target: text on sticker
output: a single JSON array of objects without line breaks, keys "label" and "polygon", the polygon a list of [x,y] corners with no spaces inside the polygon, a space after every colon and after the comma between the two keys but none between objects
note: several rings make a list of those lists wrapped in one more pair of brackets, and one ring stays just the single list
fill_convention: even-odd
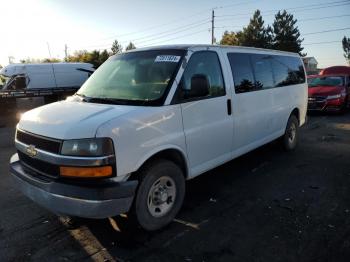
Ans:
[{"label": "text on sticker", "polygon": [[159,55],[155,58],[155,62],[175,62],[175,63],[179,62],[180,58],[180,56],[168,55]]}]

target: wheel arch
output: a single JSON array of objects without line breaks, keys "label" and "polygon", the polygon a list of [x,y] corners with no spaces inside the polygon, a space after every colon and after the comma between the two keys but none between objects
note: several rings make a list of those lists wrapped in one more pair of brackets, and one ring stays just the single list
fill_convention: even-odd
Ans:
[{"label": "wheel arch", "polygon": [[132,180],[136,178],[140,170],[146,165],[158,159],[163,159],[171,161],[178,165],[182,170],[185,178],[186,180],[189,176],[189,169],[187,159],[185,153],[183,150],[177,147],[173,146],[174,147],[170,147],[162,148],[152,152],[143,158],[139,161],[135,170],[137,171],[133,172],[129,178],[129,180]]},{"label": "wheel arch", "polygon": [[300,111],[298,107],[295,107],[290,114],[290,116],[289,117],[293,115],[294,115],[297,119],[300,126]]}]

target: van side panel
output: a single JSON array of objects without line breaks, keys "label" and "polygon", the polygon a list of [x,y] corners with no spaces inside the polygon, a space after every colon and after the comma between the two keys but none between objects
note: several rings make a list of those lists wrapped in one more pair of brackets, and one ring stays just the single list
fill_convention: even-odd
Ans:
[{"label": "van side panel", "polygon": [[[247,70],[251,70],[251,74],[245,69],[241,72],[245,76],[239,74],[241,83],[235,83],[233,78],[234,68],[232,68],[231,74],[227,75],[231,80],[236,90],[233,90],[232,102],[234,129],[234,137],[232,157],[236,157],[250,151],[283,135],[291,112],[296,108],[299,110],[300,126],[305,123],[307,100],[307,83],[288,85],[288,81],[285,86],[274,72],[273,63],[277,57],[281,57],[289,62],[290,59],[294,64],[298,62],[303,66],[300,58],[295,55],[282,55],[274,51],[262,50],[245,50],[241,53],[240,50],[227,48],[226,50],[226,58],[229,63],[241,63],[242,59],[248,59],[250,55],[253,59],[242,64]],[[252,89],[245,91],[238,86],[244,82],[248,89],[250,81],[257,81],[255,68],[254,59],[258,59],[253,56],[259,56],[266,61],[270,61],[273,85],[269,84],[266,89],[263,87],[256,90]],[[283,68],[281,74],[286,73],[286,65],[279,61],[275,63],[280,63]],[[241,55],[234,58],[232,55],[230,62],[227,54],[239,54]],[[267,81],[267,76],[260,73],[259,77]],[[276,85],[281,82],[282,86]],[[242,55],[246,54],[247,58]]]},{"label": "van side panel", "polygon": [[83,67],[75,64],[69,65],[71,64],[53,64],[53,67],[57,85],[58,88],[74,87],[78,88],[82,86],[82,85],[86,80],[89,76],[89,73],[85,71],[80,70],[80,69],[84,69]]},{"label": "van side panel", "polygon": [[29,82],[27,86],[27,89],[33,89],[48,88],[46,89],[52,88],[56,88],[56,84],[53,71],[53,68],[51,64],[43,64],[41,65],[32,65],[24,66],[23,70],[29,78]]}]

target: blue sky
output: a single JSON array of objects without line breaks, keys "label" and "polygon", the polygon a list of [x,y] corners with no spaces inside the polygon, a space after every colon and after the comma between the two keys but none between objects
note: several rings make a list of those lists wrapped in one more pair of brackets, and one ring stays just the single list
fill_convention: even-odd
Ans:
[{"label": "blue sky", "polygon": [[[175,1],[155,0],[144,1],[90,0],[10,0],[0,0],[0,4],[2,11],[2,40],[0,46],[0,64],[7,65],[9,55],[17,62],[21,59],[29,57],[34,58],[42,58],[49,57],[48,45],[52,57],[64,58],[64,45],[67,44],[69,53],[83,49],[87,50],[109,48],[114,39],[118,39],[125,47],[130,40],[138,46],[144,46],[165,44],[194,43],[208,44],[211,39],[210,24],[211,8],[215,9],[215,37],[219,41],[224,30],[238,30],[247,24],[255,9],[260,9],[266,24],[272,24],[275,10],[282,9],[289,9],[299,21],[297,24],[304,38],[303,45],[308,56],[315,56],[321,67],[345,63],[341,44],[341,40],[344,35],[350,36],[350,29],[323,33],[312,33],[328,30],[350,28],[350,1],[328,0],[296,0],[292,1],[272,0],[253,1],[249,0],[211,0],[191,1],[179,0]],[[311,43],[330,42],[338,41],[340,42],[317,44]]]}]

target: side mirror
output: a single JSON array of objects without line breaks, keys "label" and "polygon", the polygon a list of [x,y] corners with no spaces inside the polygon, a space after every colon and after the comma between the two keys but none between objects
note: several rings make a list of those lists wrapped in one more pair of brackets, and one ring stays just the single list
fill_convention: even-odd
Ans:
[{"label": "side mirror", "polygon": [[190,91],[188,95],[189,98],[199,97],[203,97],[209,95],[209,81],[206,75],[200,74],[196,74],[192,76],[191,81],[191,87]]},{"label": "side mirror", "polygon": [[15,82],[15,86],[16,90],[18,90],[25,89],[26,87],[26,77],[22,76],[18,76],[17,78],[16,76]]}]

